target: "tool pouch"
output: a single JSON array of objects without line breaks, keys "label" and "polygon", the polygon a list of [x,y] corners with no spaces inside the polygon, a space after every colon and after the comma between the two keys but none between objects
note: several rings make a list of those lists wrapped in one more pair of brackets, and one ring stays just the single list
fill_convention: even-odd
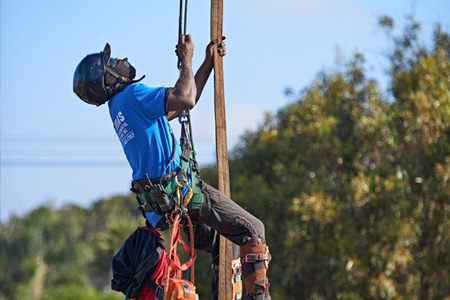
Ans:
[{"label": "tool pouch", "polygon": [[162,187],[157,187],[151,190],[150,193],[152,202],[156,202],[158,206],[160,211],[164,214],[174,209],[174,205],[171,202],[164,188],[161,186]]},{"label": "tool pouch", "polygon": [[174,207],[166,190],[163,185],[155,185],[153,184],[144,186],[137,181],[133,181],[131,191],[135,193],[138,204],[140,208],[143,212],[150,212],[152,211],[159,215],[164,215],[168,212],[172,211]]}]

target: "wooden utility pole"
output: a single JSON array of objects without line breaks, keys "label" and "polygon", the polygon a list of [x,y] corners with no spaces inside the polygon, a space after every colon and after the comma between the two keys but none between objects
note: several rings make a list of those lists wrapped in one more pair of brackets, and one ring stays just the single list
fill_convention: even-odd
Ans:
[{"label": "wooden utility pole", "polygon": [[[229,171],[227,145],[226,126],[225,101],[224,92],[223,60],[215,50],[214,61],[214,73],[215,107],[216,139],[216,143],[217,163],[219,191],[230,197]],[[232,275],[232,246],[231,242],[222,236],[220,236],[220,248],[219,253],[220,257],[219,264],[219,271],[218,300],[233,300]],[[211,40],[217,39],[222,42],[223,20],[223,0],[211,0]]]}]

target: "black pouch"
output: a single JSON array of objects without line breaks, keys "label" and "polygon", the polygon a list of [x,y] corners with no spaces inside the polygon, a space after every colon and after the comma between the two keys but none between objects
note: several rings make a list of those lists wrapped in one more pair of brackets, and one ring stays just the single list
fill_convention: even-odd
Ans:
[{"label": "black pouch", "polygon": [[159,207],[160,211],[164,214],[174,209],[174,205],[171,202],[165,190],[162,186],[160,186],[155,188],[150,191],[153,202],[157,204]]}]

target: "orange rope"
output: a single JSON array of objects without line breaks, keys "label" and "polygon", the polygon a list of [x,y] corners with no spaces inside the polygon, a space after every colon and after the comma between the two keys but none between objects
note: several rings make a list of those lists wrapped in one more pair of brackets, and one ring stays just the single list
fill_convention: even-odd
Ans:
[{"label": "orange rope", "polygon": [[[193,257],[194,255],[194,237],[193,226],[191,220],[189,216],[187,216],[187,220],[189,225],[190,236],[191,252],[190,256]],[[191,269],[191,280],[192,284],[195,284],[194,273],[194,268],[195,264],[192,264]]]},{"label": "orange rope", "polygon": [[[176,246],[178,241],[175,241],[175,237],[178,233],[180,224],[180,215],[174,211],[173,211],[169,218],[171,230],[170,236],[169,253],[169,258],[175,261],[176,259]],[[186,216],[189,225],[190,239],[190,251],[189,255],[195,260],[194,237],[193,227],[192,222],[189,216]],[[169,288],[170,275],[171,269],[170,264],[168,264],[166,278],[164,288],[164,300],[169,300],[168,290]],[[195,284],[195,272],[194,263],[192,263],[190,275],[192,284]]]},{"label": "orange rope", "polygon": [[[172,253],[174,249],[174,241],[175,233],[178,229],[179,219],[179,214],[175,214],[174,220],[169,221],[172,221],[171,226],[170,242],[169,247],[169,258],[173,259],[172,258]],[[169,286],[170,272],[171,271],[170,264],[168,264],[167,269],[166,280],[164,288],[164,300],[169,300],[168,290]],[[170,215],[170,219],[173,217],[171,216]]]}]

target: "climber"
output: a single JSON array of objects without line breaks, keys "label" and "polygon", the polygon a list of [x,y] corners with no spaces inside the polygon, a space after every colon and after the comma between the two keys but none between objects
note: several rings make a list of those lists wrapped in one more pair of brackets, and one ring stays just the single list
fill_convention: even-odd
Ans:
[{"label": "climber", "polygon": [[[240,247],[243,274],[246,279],[247,299],[270,299],[269,284],[266,273],[270,256],[266,243],[263,223],[216,189],[199,179],[197,165],[190,154],[189,147],[181,147],[174,137],[169,122],[195,106],[213,68],[214,55],[224,56],[226,52],[225,43],[215,40],[208,44],[204,61],[194,76],[192,69],[194,46],[190,35],[180,34],[176,52],[181,62],[180,75],[173,88],[159,87],[155,88],[139,83],[143,78],[135,80],[136,70],[126,59],[111,59],[111,45],[107,44],[102,52],[88,55],[78,64],[74,75],[73,88],[78,97],[87,103],[99,106],[108,102],[110,116],[132,171],[132,189],[135,193],[144,215],[149,224],[160,231],[168,228],[167,215],[173,207],[176,196],[172,187],[178,185],[181,181],[192,186],[194,197],[186,207],[186,212],[195,224],[195,248],[213,253],[213,264],[218,264],[218,233]],[[217,266],[213,281],[213,299],[217,299]]]}]

